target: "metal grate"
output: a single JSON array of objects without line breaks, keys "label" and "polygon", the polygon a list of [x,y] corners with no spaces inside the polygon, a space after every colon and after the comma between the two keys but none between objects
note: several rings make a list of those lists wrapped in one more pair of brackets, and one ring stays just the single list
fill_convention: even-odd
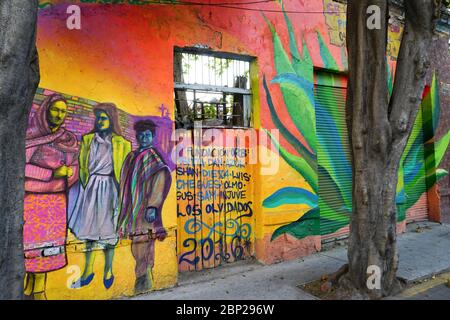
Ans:
[{"label": "metal grate", "polygon": [[180,116],[176,115],[176,118],[180,118],[183,123],[178,123],[176,126],[190,129],[194,121],[202,121],[203,127],[236,127],[236,124],[242,122],[242,127],[247,127],[250,119],[243,119],[245,115],[238,111],[244,109],[244,103],[240,101],[233,101],[233,95],[226,95],[227,99],[220,99],[223,101],[208,101],[200,99],[196,100],[190,99],[175,99],[176,106],[183,104],[187,106],[187,111]]},{"label": "metal grate", "polygon": [[249,127],[251,116],[251,103],[250,68],[251,58],[244,56],[219,52],[210,52],[196,48],[180,49],[176,48],[175,52],[174,67],[176,126],[180,128],[193,128],[193,121],[203,121],[202,126],[236,127]]}]

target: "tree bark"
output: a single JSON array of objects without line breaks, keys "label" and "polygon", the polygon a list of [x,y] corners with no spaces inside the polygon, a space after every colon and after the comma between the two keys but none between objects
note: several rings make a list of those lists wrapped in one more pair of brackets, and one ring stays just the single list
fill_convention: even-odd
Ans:
[{"label": "tree bark", "polygon": [[39,72],[37,52],[35,44],[38,0],[9,0],[0,2],[0,164],[0,206],[1,210],[0,235],[0,299],[21,299],[23,295],[24,260],[22,232],[23,228],[24,173],[25,163],[25,138],[28,116],[39,80]]},{"label": "tree bark", "polygon": [[[387,32],[389,8],[387,0],[349,0],[347,7],[347,43],[349,63],[349,80],[347,98],[347,123],[352,149],[353,184],[353,213],[351,218],[348,254],[349,263],[347,272],[338,280],[340,293],[345,296],[377,299],[394,293],[402,286],[396,275],[399,260],[396,243],[396,197],[397,175],[399,163],[419,107],[425,83],[425,75],[429,65],[427,49],[432,39],[435,24],[439,14],[440,1],[430,0],[405,0],[405,27],[398,59],[393,95],[389,100],[387,82],[387,63],[386,56]],[[367,25],[367,7],[376,4],[381,10],[381,29],[369,29]],[[368,284],[368,266],[377,266],[381,272],[381,288],[369,289]]]}]

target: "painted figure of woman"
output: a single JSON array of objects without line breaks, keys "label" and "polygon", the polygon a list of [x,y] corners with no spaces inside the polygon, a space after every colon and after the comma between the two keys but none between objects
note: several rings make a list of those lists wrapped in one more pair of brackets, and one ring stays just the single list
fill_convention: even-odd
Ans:
[{"label": "painted figure of woman", "polygon": [[83,136],[80,148],[79,164],[80,174],[80,190],[69,220],[69,227],[77,238],[86,241],[85,266],[82,276],[71,287],[78,288],[88,285],[94,278],[93,266],[94,262],[93,247],[98,246],[104,251],[105,263],[103,281],[105,288],[108,289],[113,285],[114,277],[112,266],[115,246],[118,241],[117,230],[117,212],[121,167],[131,149],[131,143],[122,136],[119,124],[117,110],[114,104],[104,103],[97,105],[93,110],[96,118],[94,131]]},{"label": "painted figure of woman", "polygon": [[154,253],[155,239],[162,241],[168,235],[163,226],[161,213],[163,204],[169,191],[171,183],[171,177],[170,170],[156,150],[152,147],[156,126],[151,120],[137,121],[134,127],[139,148],[128,155],[123,166],[120,193],[121,202],[118,226],[119,235],[124,235],[132,239],[132,254],[136,261],[135,272],[136,277],[135,288],[135,293],[140,293],[150,290],[153,282],[152,275],[152,269],[154,265]]},{"label": "painted figure of woman", "polygon": [[26,282],[24,291],[25,295],[35,299],[45,299],[46,272],[63,268],[67,263],[65,248],[67,225],[67,191],[78,179],[78,143],[75,135],[62,127],[66,117],[67,105],[65,98],[58,94],[53,94],[45,99],[35,114],[28,129],[26,139],[25,195],[24,202],[24,220],[23,239],[25,254]]}]

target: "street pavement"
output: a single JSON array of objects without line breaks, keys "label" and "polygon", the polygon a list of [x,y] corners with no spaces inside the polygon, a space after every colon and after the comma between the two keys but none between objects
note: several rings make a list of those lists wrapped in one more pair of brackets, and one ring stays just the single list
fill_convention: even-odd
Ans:
[{"label": "street pavement", "polygon": [[450,300],[450,272],[446,272],[441,274],[436,275],[432,275],[431,277],[414,282],[411,286],[398,295],[391,298],[398,301],[399,299],[406,300]]},{"label": "street pavement", "polygon": [[[326,247],[320,252],[302,259],[270,265],[263,265],[255,261],[243,261],[214,269],[193,272],[181,273],[176,287],[133,297],[134,300],[282,300],[313,300],[317,298],[301,290],[299,286],[321,278],[322,276],[336,271],[347,262],[347,250],[344,242],[340,241]],[[439,299],[450,299],[450,289],[446,284],[450,278],[450,232],[450,224],[440,224],[428,222],[408,224],[406,233],[398,236],[398,246],[400,258],[398,276],[405,279],[411,287],[392,299]]]}]

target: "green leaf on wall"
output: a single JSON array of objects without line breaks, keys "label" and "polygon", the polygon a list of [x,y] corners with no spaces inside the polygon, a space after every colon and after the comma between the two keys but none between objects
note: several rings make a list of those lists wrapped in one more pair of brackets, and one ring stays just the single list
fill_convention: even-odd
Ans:
[{"label": "green leaf on wall", "polygon": [[297,239],[301,239],[313,235],[320,235],[320,211],[318,207],[316,207],[311,209],[304,215],[298,220],[294,222],[276,229],[272,235],[271,240],[272,241],[284,234],[289,234]]},{"label": "green leaf on wall", "polygon": [[439,83],[435,72],[434,71],[433,75],[430,93],[431,97],[432,112],[433,118],[433,128],[437,130],[439,122],[440,114],[440,104],[439,87]]},{"label": "green leaf on wall", "polygon": [[339,68],[333,56],[329,50],[327,45],[325,43],[321,34],[317,30],[317,35],[319,43],[320,50],[320,54],[325,68],[327,69],[339,71]]},{"label": "green leaf on wall", "polygon": [[[311,150],[316,153],[315,117],[315,113],[309,114],[302,110],[306,102],[310,104],[304,97],[312,94],[307,92],[306,93],[305,88],[299,88],[293,89],[293,86],[289,84],[281,83],[280,87],[284,100],[286,108],[294,124],[299,131],[305,138]],[[291,73],[291,74],[296,75],[296,73],[278,35],[270,21],[263,15],[272,32],[274,49],[274,63],[278,75]],[[315,121],[310,122],[310,118]],[[314,109],[313,105],[310,109]]]},{"label": "green leaf on wall", "polygon": [[306,190],[301,188],[291,187],[287,187],[279,190],[274,193],[263,201],[263,207],[268,208],[276,208],[288,204],[302,204],[307,205],[311,207],[317,206],[318,200],[318,196]]},{"label": "green leaf on wall", "polygon": [[[438,181],[447,175],[448,175],[448,172],[444,169],[437,169],[436,172],[436,182]],[[426,176],[421,176],[415,183],[412,187],[413,188],[415,188],[416,185],[421,185],[425,184],[427,178],[429,178],[429,174],[426,178]],[[417,201],[420,197],[417,197]],[[433,174],[435,173],[430,173]]]},{"label": "green leaf on wall", "polygon": [[312,62],[307,45],[303,37],[302,38],[303,56],[301,57],[298,47],[296,38],[292,24],[287,14],[284,10],[284,4],[282,7],[284,16],[288,30],[289,36],[289,43],[290,51],[292,58],[292,64],[295,71],[298,76],[302,76],[311,83],[313,83],[314,79],[313,63]]},{"label": "green leaf on wall", "polygon": [[[435,154],[429,154],[425,160],[426,161],[422,161],[422,165],[418,171],[418,173],[425,172],[426,168],[426,163],[435,163],[435,167],[438,168],[447,150],[450,143],[450,131],[448,131],[447,134],[436,143],[435,144]],[[417,174],[412,181],[405,186],[410,189],[417,185],[421,179],[425,179],[424,175]]]},{"label": "green leaf on wall", "polygon": [[[351,211],[352,203],[351,197],[346,197],[345,198],[345,193],[340,188],[326,168],[319,165],[318,170],[320,174],[320,183],[323,185],[328,185],[327,190],[333,190],[336,192],[324,192],[320,194],[321,205],[326,205],[334,212],[339,214],[342,213],[346,215]],[[350,196],[351,196],[351,189],[350,192]]]},{"label": "green leaf on wall", "polygon": [[437,168],[440,164],[448,148],[450,141],[450,131],[449,131],[436,143],[435,144],[435,164]]},{"label": "green leaf on wall", "polygon": [[[387,72],[388,82],[388,88],[389,98],[392,94],[393,90],[393,75],[390,69],[389,64],[390,63],[386,63]],[[386,59],[387,61],[387,56]]]},{"label": "green leaf on wall", "polygon": [[266,132],[272,140],[273,143],[278,150],[279,150],[280,154],[285,161],[304,178],[316,194],[318,193],[317,175],[314,169],[308,164],[304,158],[297,157],[291,154],[278,143],[270,134],[266,129]]},{"label": "green leaf on wall", "polygon": [[265,76],[263,76],[263,84],[266,94],[266,98],[271,116],[273,122],[277,129],[279,129],[281,134],[287,141],[305,160],[314,171],[316,171],[317,158],[287,129],[279,118],[274,105],[272,99],[266,80]]}]

